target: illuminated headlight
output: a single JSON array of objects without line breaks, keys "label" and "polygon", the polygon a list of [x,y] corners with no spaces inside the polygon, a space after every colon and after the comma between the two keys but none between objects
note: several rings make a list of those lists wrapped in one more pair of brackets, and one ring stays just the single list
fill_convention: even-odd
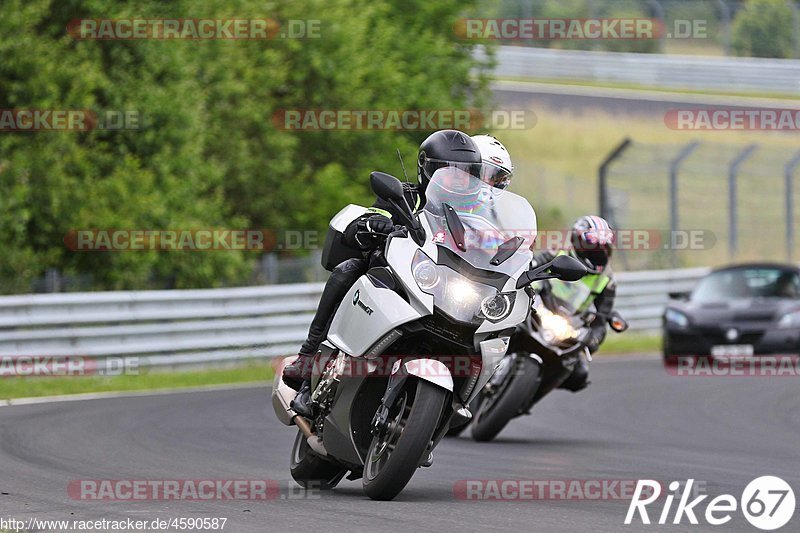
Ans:
[{"label": "illuminated headlight", "polygon": [[484,317],[491,321],[496,322],[503,320],[509,316],[512,310],[515,293],[500,293],[486,298],[481,302],[481,310]]},{"label": "illuminated headlight", "polygon": [[478,323],[485,319],[496,322],[504,319],[509,315],[513,306],[514,294],[498,293],[495,288],[472,280],[447,267],[437,265],[422,251],[418,249],[412,262],[412,274],[416,283],[422,291],[434,297],[434,305],[454,320],[467,323]]},{"label": "illuminated headlight", "polygon": [[676,326],[680,328],[684,328],[688,327],[689,323],[689,319],[685,314],[675,310],[671,309],[667,309],[665,314],[665,318],[666,322]]},{"label": "illuminated headlight", "polygon": [[778,324],[778,328],[791,328],[800,327],[800,309],[783,315]]},{"label": "illuminated headlight", "polygon": [[567,319],[559,315],[553,313],[545,309],[537,309],[541,322],[541,331],[543,339],[549,344],[557,343],[576,338],[578,334],[577,330],[573,327]]}]

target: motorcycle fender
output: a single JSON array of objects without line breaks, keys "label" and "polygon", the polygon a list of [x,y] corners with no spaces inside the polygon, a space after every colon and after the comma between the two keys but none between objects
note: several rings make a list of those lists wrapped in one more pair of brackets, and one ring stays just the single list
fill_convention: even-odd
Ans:
[{"label": "motorcycle fender", "polygon": [[[454,386],[453,378],[449,369],[441,362],[435,359],[423,358],[407,360],[401,364],[405,375],[412,375],[432,383],[452,393]],[[394,380],[395,375],[399,373],[400,363],[399,360],[392,369],[392,380]]]},{"label": "motorcycle fender", "polygon": [[296,391],[285,384],[282,378],[283,370],[286,365],[290,364],[296,360],[298,356],[291,356],[282,360],[275,372],[271,397],[273,408],[278,419],[282,423],[287,426],[294,425],[293,418],[296,413],[289,407],[296,395]]}]

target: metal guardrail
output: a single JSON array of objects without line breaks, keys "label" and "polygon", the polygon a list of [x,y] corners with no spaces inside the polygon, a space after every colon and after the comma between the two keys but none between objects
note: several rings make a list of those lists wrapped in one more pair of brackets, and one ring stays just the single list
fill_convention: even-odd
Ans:
[{"label": "metal guardrail", "polygon": [[[495,76],[500,77],[531,79],[575,80],[632,84],[644,86],[702,90],[753,91],[768,93],[800,94],[800,60],[780,59],[717,57],[634,53],[563,50],[510,46],[501,46],[497,50]],[[483,51],[479,49],[477,57],[484,57]]]},{"label": "metal guardrail", "polygon": [[[0,298],[0,356],[65,357],[139,357],[139,366],[169,366],[242,360],[257,357],[265,358],[295,353],[304,339],[323,287],[322,283],[200,290],[105,292],[7,296]],[[658,329],[668,291],[688,291],[708,269],[683,269],[685,270],[627,272],[618,274],[618,308],[629,321],[633,331]]]}]

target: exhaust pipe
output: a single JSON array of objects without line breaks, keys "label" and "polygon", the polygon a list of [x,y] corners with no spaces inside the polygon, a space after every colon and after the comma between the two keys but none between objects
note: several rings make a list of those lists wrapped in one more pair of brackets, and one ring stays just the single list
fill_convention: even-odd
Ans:
[{"label": "exhaust pipe", "polygon": [[305,437],[310,448],[318,455],[325,457],[328,455],[322,441],[312,430],[310,425],[306,419],[296,413],[292,419],[298,428]]}]

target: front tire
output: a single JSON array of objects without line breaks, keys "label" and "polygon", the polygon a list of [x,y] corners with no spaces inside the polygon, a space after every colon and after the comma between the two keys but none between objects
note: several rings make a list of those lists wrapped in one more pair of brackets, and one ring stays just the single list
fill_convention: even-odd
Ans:
[{"label": "front tire", "polygon": [[391,500],[402,491],[415,472],[427,451],[434,432],[438,426],[448,393],[447,391],[425,380],[410,377],[403,390],[397,397],[393,405],[389,406],[389,417],[385,426],[373,438],[365,462],[363,477],[363,487],[366,494],[374,500]]},{"label": "front tire", "polygon": [[290,470],[293,479],[301,486],[306,489],[332,490],[341,480],[348,470],[318,456],[310,447],[303,433],[299,429],[292,450],[292,456]]},{"label": "front tire", "polygon": [[479,442],[487,442],[495,438],[510,420],[519,414],[528,399],[532,398],[537,391],[540,381],[540,366],[529,357],[523,356],[517,359],[516,372],[508,378],[508,382],[504,388],[498,391],[499,397],[490,396],[484,397],[476,414],[472,427],[472,438]]}]

